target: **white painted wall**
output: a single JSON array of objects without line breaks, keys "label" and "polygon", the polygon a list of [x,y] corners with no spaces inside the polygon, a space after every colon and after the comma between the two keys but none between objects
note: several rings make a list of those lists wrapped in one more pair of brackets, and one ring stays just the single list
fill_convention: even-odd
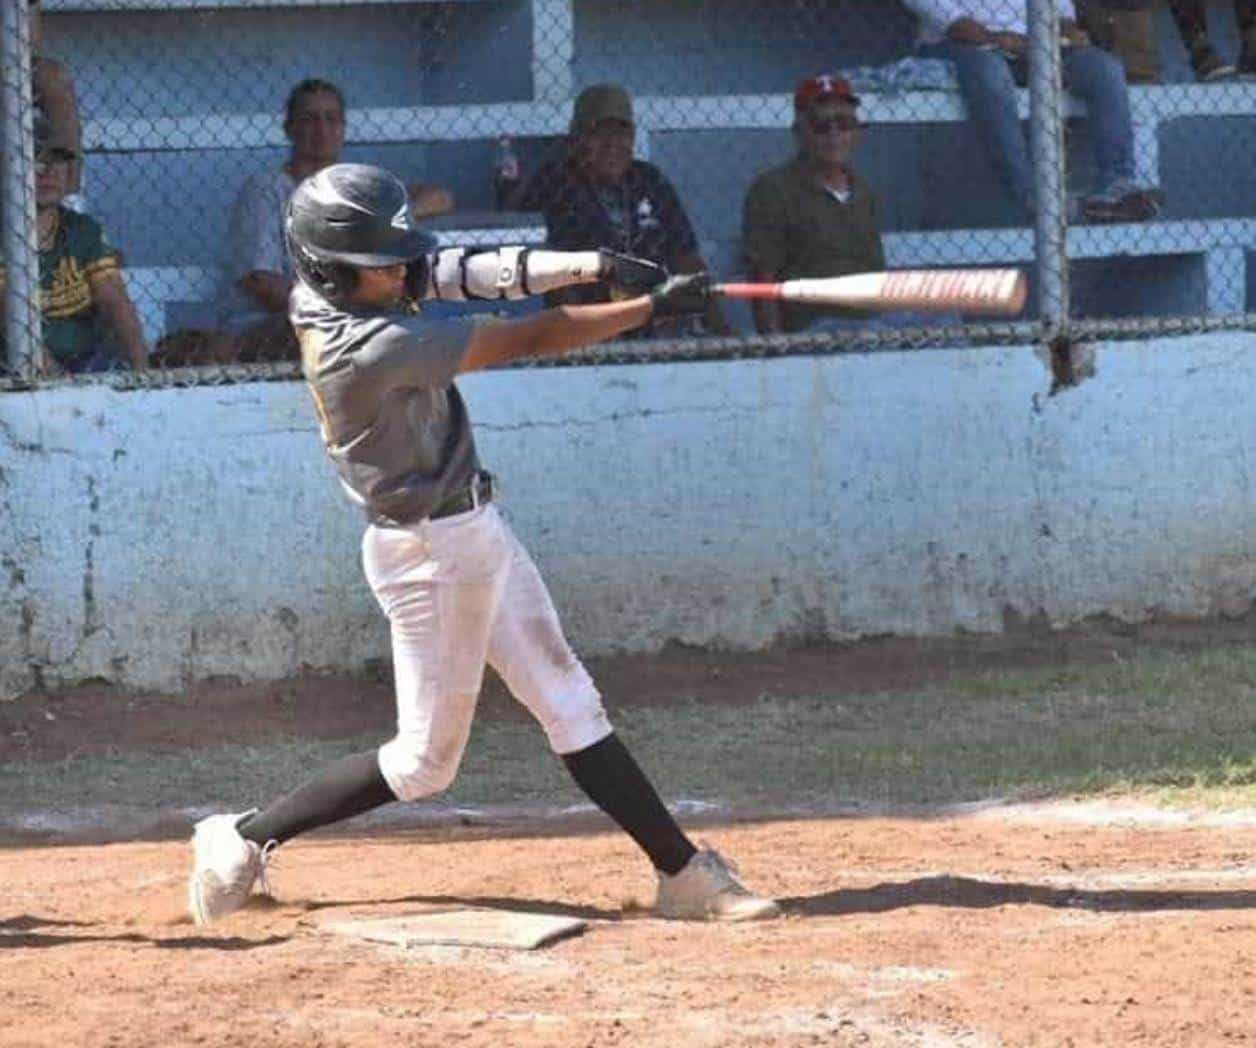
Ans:
[{"label": "white painted wall", "polygon": [[[1155,613],[1189,616],[1244,613],[1256,594],[1256,414],[1249,405],[1256,378],[1256,334],[1229,333],[1099,348],[1098,375],[1079,388],[1048,399],[1046,369],[1029,348],[498,372],[463,380],[484,460],[503,479],[505,507],[546,574],[574,644],[584,653],[656,649],[668,641],[746,649],[786,640],[1001,630],[1007,611],[1061,625],[1103,613],[1134,622]],[[359,573],[359,517],[340,494],[320,450],[306,393],[296,382],[135,392],[93,387],[0,395],[0,695],[99,676],[129,686],[176,690],[187,681],[223,673],[245,679],[282,677],[303,667],[350,668],[387,654],[386,628]]]}]

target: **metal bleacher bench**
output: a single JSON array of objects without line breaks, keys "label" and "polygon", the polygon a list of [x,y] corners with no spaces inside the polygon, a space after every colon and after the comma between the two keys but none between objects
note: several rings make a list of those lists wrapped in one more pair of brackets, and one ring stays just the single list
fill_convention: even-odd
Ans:
[{"label": "metal bleacher bench", "polygon": [[[1191,255],[1204,255],[1206,310],[1209,315],[1237,314],[1245,311],[1245,281],[1243,277],[1247,251],[1256,249],[1256,219],[1214,219],[1103,226],[1074,226],[1068,230],[1068,255],[1073,259]],[[890,268],[984,265],[1028,262],[1033,258],[1034,236],[1031,229],[994,229],[918,233],[913,231],[885,235],[887,263]]]},{"label": "metal bleacher bench", "polygon": [[[1068,236],[1072,257],[1204,255],[1209,313],[1242,311],[1246,252],[1256,249],[1256,219],[1238,217],[1207,220],[1170,221],[1126,226],[1072,228]],[[354,120],[354,143],[409,141],[421,127],[424,141],[483,139],[485,128],[510,128],[516,138],[564,135],[570,116],[570,98],[550,83],[535,101],[475,105],[369,109]],[[146,150],[158,142],[163,149],[214,149],[229,141],[236,147],[282,146],[287,142],[275,121],[252,114],[225,114],[217,117],[191,116],[139,121],[104,119],[87,122],[84,138],[87,149]],[[636,98],[639,156],[650,157],[650,133],[708,129],[779,130],[792,122],[792,97],[786,94],[763,95],[643,96]],[[1138,158],[1145,171],[1159,171],[1159,127],[1167,121],[1189,117],[1250,116],[1256,112],[1256,83],[1132,85],[1130,94]],[[886,234],[888,261],[894,267],[1028,262],[1034,255],[1030,229],[958,229]],[[167,330],[167,303],[206,303],[217,293],[217,271],[199,267],[128,268],[126,278],[148,338],[155,339]],[[954,91],[906,91],[892,94],[863,93],[862,116],[868,124],[953,123],[967,118],[961,97]],[[461,243],[540,242],[545,232],[538,226],[498,228],[482,215],[462,227],[446,223],[451,240]],[[1020,91],[1021,114],[1028,114],[1028,95]],[[1076,100],[1069,100],[1070,115],[1085,111]]]}]

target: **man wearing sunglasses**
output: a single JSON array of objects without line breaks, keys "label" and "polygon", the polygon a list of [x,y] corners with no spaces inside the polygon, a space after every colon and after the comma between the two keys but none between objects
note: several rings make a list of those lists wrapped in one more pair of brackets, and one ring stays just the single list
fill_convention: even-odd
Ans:
[{"label": "man wearing sunglasses", "polygon": [[[878,203],[869,186],[851,167],[851,157],[860,140],[859,101],[844,78],[825,74],[802,81],[795,90],[793,131],[798,153],[788,163],[759,175],[746,196],[743,215],[743,250],[751,279],[770,282],[799,278],[839,276],[885,269],[885,259],[878,219]],[[763,301],[754,303],[755,324],[759,333],[798,332],[824,320],[828,326],[859,326],[870,317],[862,311]]]},{"label": "man wearing sunglasses", "polygon": [[[147,349],[137,316],[123,280],[121,255],[110,245],[99,222],[64,206],[77,153],[55,142],[51,122],[40,112],[34,120],[36,223],[43,339],[36,367],[46,377],[113,370],[126,364],[137,370],[146,366]],[[0,321],[3,316],[4,267],[0,263]]]},{"label": "man wearing sunglasses", "polygon": [[48,118],[51,129],[51,140],[71,155],[67,187],[68,195],[79,194],[81,187],[82,130],[74,84],[69,70],[60,62],[47,56],[43,49],[43,36],[39,0],[29,0],[29,18],[34,105]]}]

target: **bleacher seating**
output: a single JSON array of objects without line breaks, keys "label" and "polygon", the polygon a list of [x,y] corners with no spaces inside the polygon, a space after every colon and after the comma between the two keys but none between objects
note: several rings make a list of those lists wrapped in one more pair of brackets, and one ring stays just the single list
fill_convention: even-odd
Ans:
[{"label": "bleacher seating", "polygon": [[[493,137],[506,128],[535,155],[565,131],[577,87],[597,79],[619,79],[637,95],[639,156],[659,159],[689,202],[710,262],[724,274],[736,268],[741,195],[755,171],[740,161],[732,174],[699,170],[690,160],[713,143],[737,141],[765,167],[783,158],[792,111],[789,88],[799,71],[854,65],[853,55],[880,61],[901,52],[907,19],[887,15],[885,39],[845,41],[826,49],[823,40],[798,40],[792,61],[765,35],[781,31],[749,0],[733,2],[749,20],[747,41],[703,43],[692,0],[586,7],[567,0],[358,0],[355,11],[439,6],[479,25],[496,27],[514,50],[455,56],[423,83],[422,106],[394,105],[403,88],[375,98],[360,82],[376,71],[363,69],[349,85],[353,159],[391,150],[449,182],[474,209],[486,206],[486,186],[464,191],[464,182],[483,182]],[[140,250],[128,253],[128,280],[150,338],[201,314],[216,290],[216,244],[189,243],[187,231],[171,230],[178,244],[169,255],[151,245],[164,233],[151,227],[151,216],[131,214],[135,202],[116,189],[132,176],[127,165],[187,164],[186,179],[200,179],[220,215],[232,191],[208,157],[229,154],[238,170],[279,156],[286,142],[273,106],[265,111],[219,111],[198,97],[183,116],[154,111],[139,91],[121,107],[91,106],[88,91],[85,129],[90,197],[119,243],[137,242]],[[1068,236],[1076,260],[1159,259],[1161,278],[1177,287],[1164,308],[1226,313],[1251,309],[1248,255],[1256,251],[1256,204],[1246,209],[1173,195],[1163,221],[1131,227],[1074,227]],[[910,207],[889,210],[886,241],[891,266],[958,265],[1030,261],[1033,233],[966,204],[956,224],[919,223]],[[1139,160],[1144,173],[1156,177],[1172,165],[1162,154],[1166,134],[1200,121],[1252,120],[1249,138],[1256,135],[1256,83],[1178,83],[1130,88]],[[221,27],[239,27],[266,11],[334,7],[323,0],[45,0],[44,7],[73,41],[74,18],[122,9],[153,20],[156,13],[215,11]],[[873,135],[926,134],[966,119],[959,94],[946,90],[863,95],[871,151]],[[654,75],[640,64],[656,45],[615,31],[618,5],[642,21],[657,16],[677,50]],[[523,79],[502,72],[500,87],[478,83],[468,91],[469,70],[488,63],[518,64],[526,58]],[[910,161],[880,163],[882,180],[916,177]],[[735,68],[742,93],[726,93],[731,59],[753,53],[756,58]],[[500,242],[502,234],[489,226],[474,235],[482,242]],[[145,22],[137,35],[156,34],[159,27]],[[343,80],[352,74],[334,69],[321,72]],[[206,241],[221,236],[221,229],[206,228]],[[956,172],[957,187],[973,180]],[[505,239],[523,237],[517,224]],[[919,196],[942,192],[930,185]]]},{"label": "bleacher seating", "polygon": [[[220,291],[220,273],[216,267],[129,267],[123,270],[128,289],[139,313],[146,338],[153,344],[163,335],[178,328],[206,329],[214,326],[216,299]],[[426,222],[441,241],[461,245],[542,244],[546,232],[539,215],[527,213],[509,214],[461,212],[456,215],[437,217]]]}]

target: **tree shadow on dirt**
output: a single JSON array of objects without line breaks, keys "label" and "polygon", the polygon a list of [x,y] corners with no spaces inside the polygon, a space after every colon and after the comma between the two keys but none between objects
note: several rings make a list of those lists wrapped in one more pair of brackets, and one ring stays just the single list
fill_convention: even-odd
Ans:
[{"label": "tree shadow on dirt", "polygon": [[12,918],[0,919],[0,950],[15,949],[31,949],[105,942],[146,944],[159,949],[186,949],[209,948],[224,950],[245,950],[281,944],[288,941],[288,936],[273,936],[260,940],[203,936],[163,939],[132,932],[113,934],[93,934],[89,932],[48,932],[43,929],[90,929],[96,927],[92,922],[53,919],[23,914]]},{"label": "tree shadow on dirt", "polygon": [[1206,891],[1202,890],[1124,889],[1099,890],[1008,882],[996,882],[942,875],[897,883],[885,883],[864,889],[841,889],[817,895],[778,899],[784,911],[802,916],[825,916],[883,912],[920,905],[981,909],[1007,905],[1029,905],[1100,912],[1127,912],[1184,910],[1206,911],[1256,908],[1256,890]]}]

